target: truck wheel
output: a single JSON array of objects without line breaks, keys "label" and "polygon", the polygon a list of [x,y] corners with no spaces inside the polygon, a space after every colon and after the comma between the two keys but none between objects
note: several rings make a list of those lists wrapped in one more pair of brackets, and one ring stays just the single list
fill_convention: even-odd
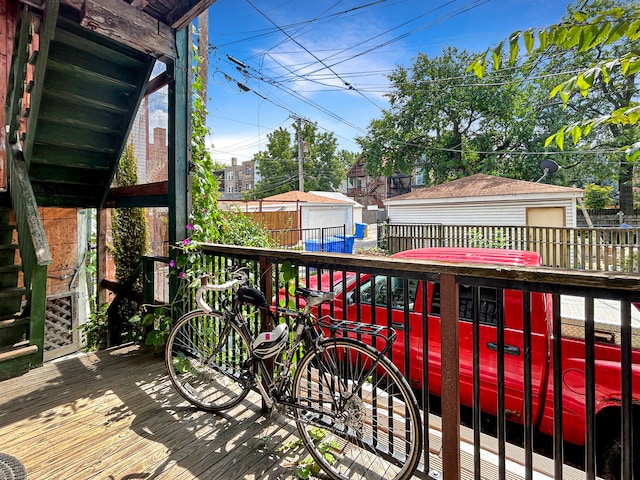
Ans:
[{"label": "truck wheel", "polygon": [[[622,444],[621,435],[619,432],[609,438],[607,442],[603,442],[603,447],[599,456],[599,461],[598,470],[601,477],[606,480],[622,480],[621,465],[621,448]],[[632,452],[633,462],[633,478],[640,478],[640,453],[638,450],[640,443],[640,432],[634,429]]]}]

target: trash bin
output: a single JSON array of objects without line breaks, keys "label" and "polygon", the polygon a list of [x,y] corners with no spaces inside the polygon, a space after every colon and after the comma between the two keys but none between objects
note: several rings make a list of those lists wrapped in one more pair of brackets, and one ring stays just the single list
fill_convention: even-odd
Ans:
[{"label": "trash bin", "polygon": [[344,253],[345,245],[344,238],[339,238],[339,236],[334,236],[332,237],[327,237],[323,239],[323,249],[325,252],[329,252]]},{"label": "trash bin", "polygon": [[368,225],[363,223],[355,223],[355,238],[362,239],[366,236],[367,236],[367,229]]},{"label": "trash bin", "polygon": [[344,243],[344,250],[340,250],[346,253],[353,253],[353,249],[355,237],[354,235],[336,235],[335,238],[339,239],[341,243]]},{"label": "trash bin", "polygon": [[308,251],[313,252],[322,250],[321,249],[321,241],[317,239],[308,239],[306,240],[305,241],[305,250]]}]

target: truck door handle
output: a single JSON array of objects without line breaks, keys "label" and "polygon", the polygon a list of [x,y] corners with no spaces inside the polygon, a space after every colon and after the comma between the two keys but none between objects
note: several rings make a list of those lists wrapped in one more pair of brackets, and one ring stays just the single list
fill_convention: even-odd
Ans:
[{"label": "truck door handle", "polygon": [[[504,348],[504,353],[507,354],[517,356],[521,355],[520,354],[520,348],[516,346],[509,345],[505,345]],[[494,342],[489,342],[485,345],[491,350],[498,351],[498,344]]]}]

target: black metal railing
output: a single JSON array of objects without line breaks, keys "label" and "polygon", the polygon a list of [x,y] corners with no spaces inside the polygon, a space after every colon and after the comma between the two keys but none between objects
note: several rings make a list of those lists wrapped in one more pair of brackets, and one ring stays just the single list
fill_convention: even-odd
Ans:
[{"label": "black metal railing", "polygon": [[[613,478],[628,478],[640,468],[633,458],[639,454],[640,396],[640,352],[632,347],[638,316],[634,302],[640,302],[640,284],[634,275],[605,272],[591,272],[512,266],[483,266],[374,257],[215,245],[202,245],[212,275],[223,275],[226,267],[242,264],[250,267],[254,281],[269,297],[281,303],[294,301],[282,279],[295,271],[294,283],[316,288],[331,289],[340,293],[327,312],[338,318],[391,325],[399,335],[389,355],[417,392],[425,418],[424,458],[417,475],[424,477],[437,473],[447,478],[533,478],[535,472],[543,472],[552,478],[591,478],[603,473],[606,457],[614,460],[606,467],[614,470]],[[613,344],[598,341],[603,302],[615,302],[619,309],[611,327],[620,339]],[[582,334],[579,339],[562,336],[562,320],[575,307],[564,300],[581,299]]]},{"label": "black metal railing", "polygon": [[353,236],[346,234],[346,225],[339,226],[310,228],[298,228],[271,230],[270,235],[281,247],[289,249],[310,251],[311,252],[323,252],[352,253],[353,245]]}]

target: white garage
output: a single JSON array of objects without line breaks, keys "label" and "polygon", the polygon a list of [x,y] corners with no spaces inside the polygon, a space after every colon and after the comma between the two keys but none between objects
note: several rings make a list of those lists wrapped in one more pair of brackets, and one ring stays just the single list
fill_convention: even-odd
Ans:
[{"label": "white garage", "polygon": [[384,203],[387,208],[389,221],[393,223],[469,225],[520,226],[518,225],[576,227],[577,201],[583,197],[583,189],[531,182],[480,174],[470,176],[432,187],[413,191],[403,195],[386,199]]}]

